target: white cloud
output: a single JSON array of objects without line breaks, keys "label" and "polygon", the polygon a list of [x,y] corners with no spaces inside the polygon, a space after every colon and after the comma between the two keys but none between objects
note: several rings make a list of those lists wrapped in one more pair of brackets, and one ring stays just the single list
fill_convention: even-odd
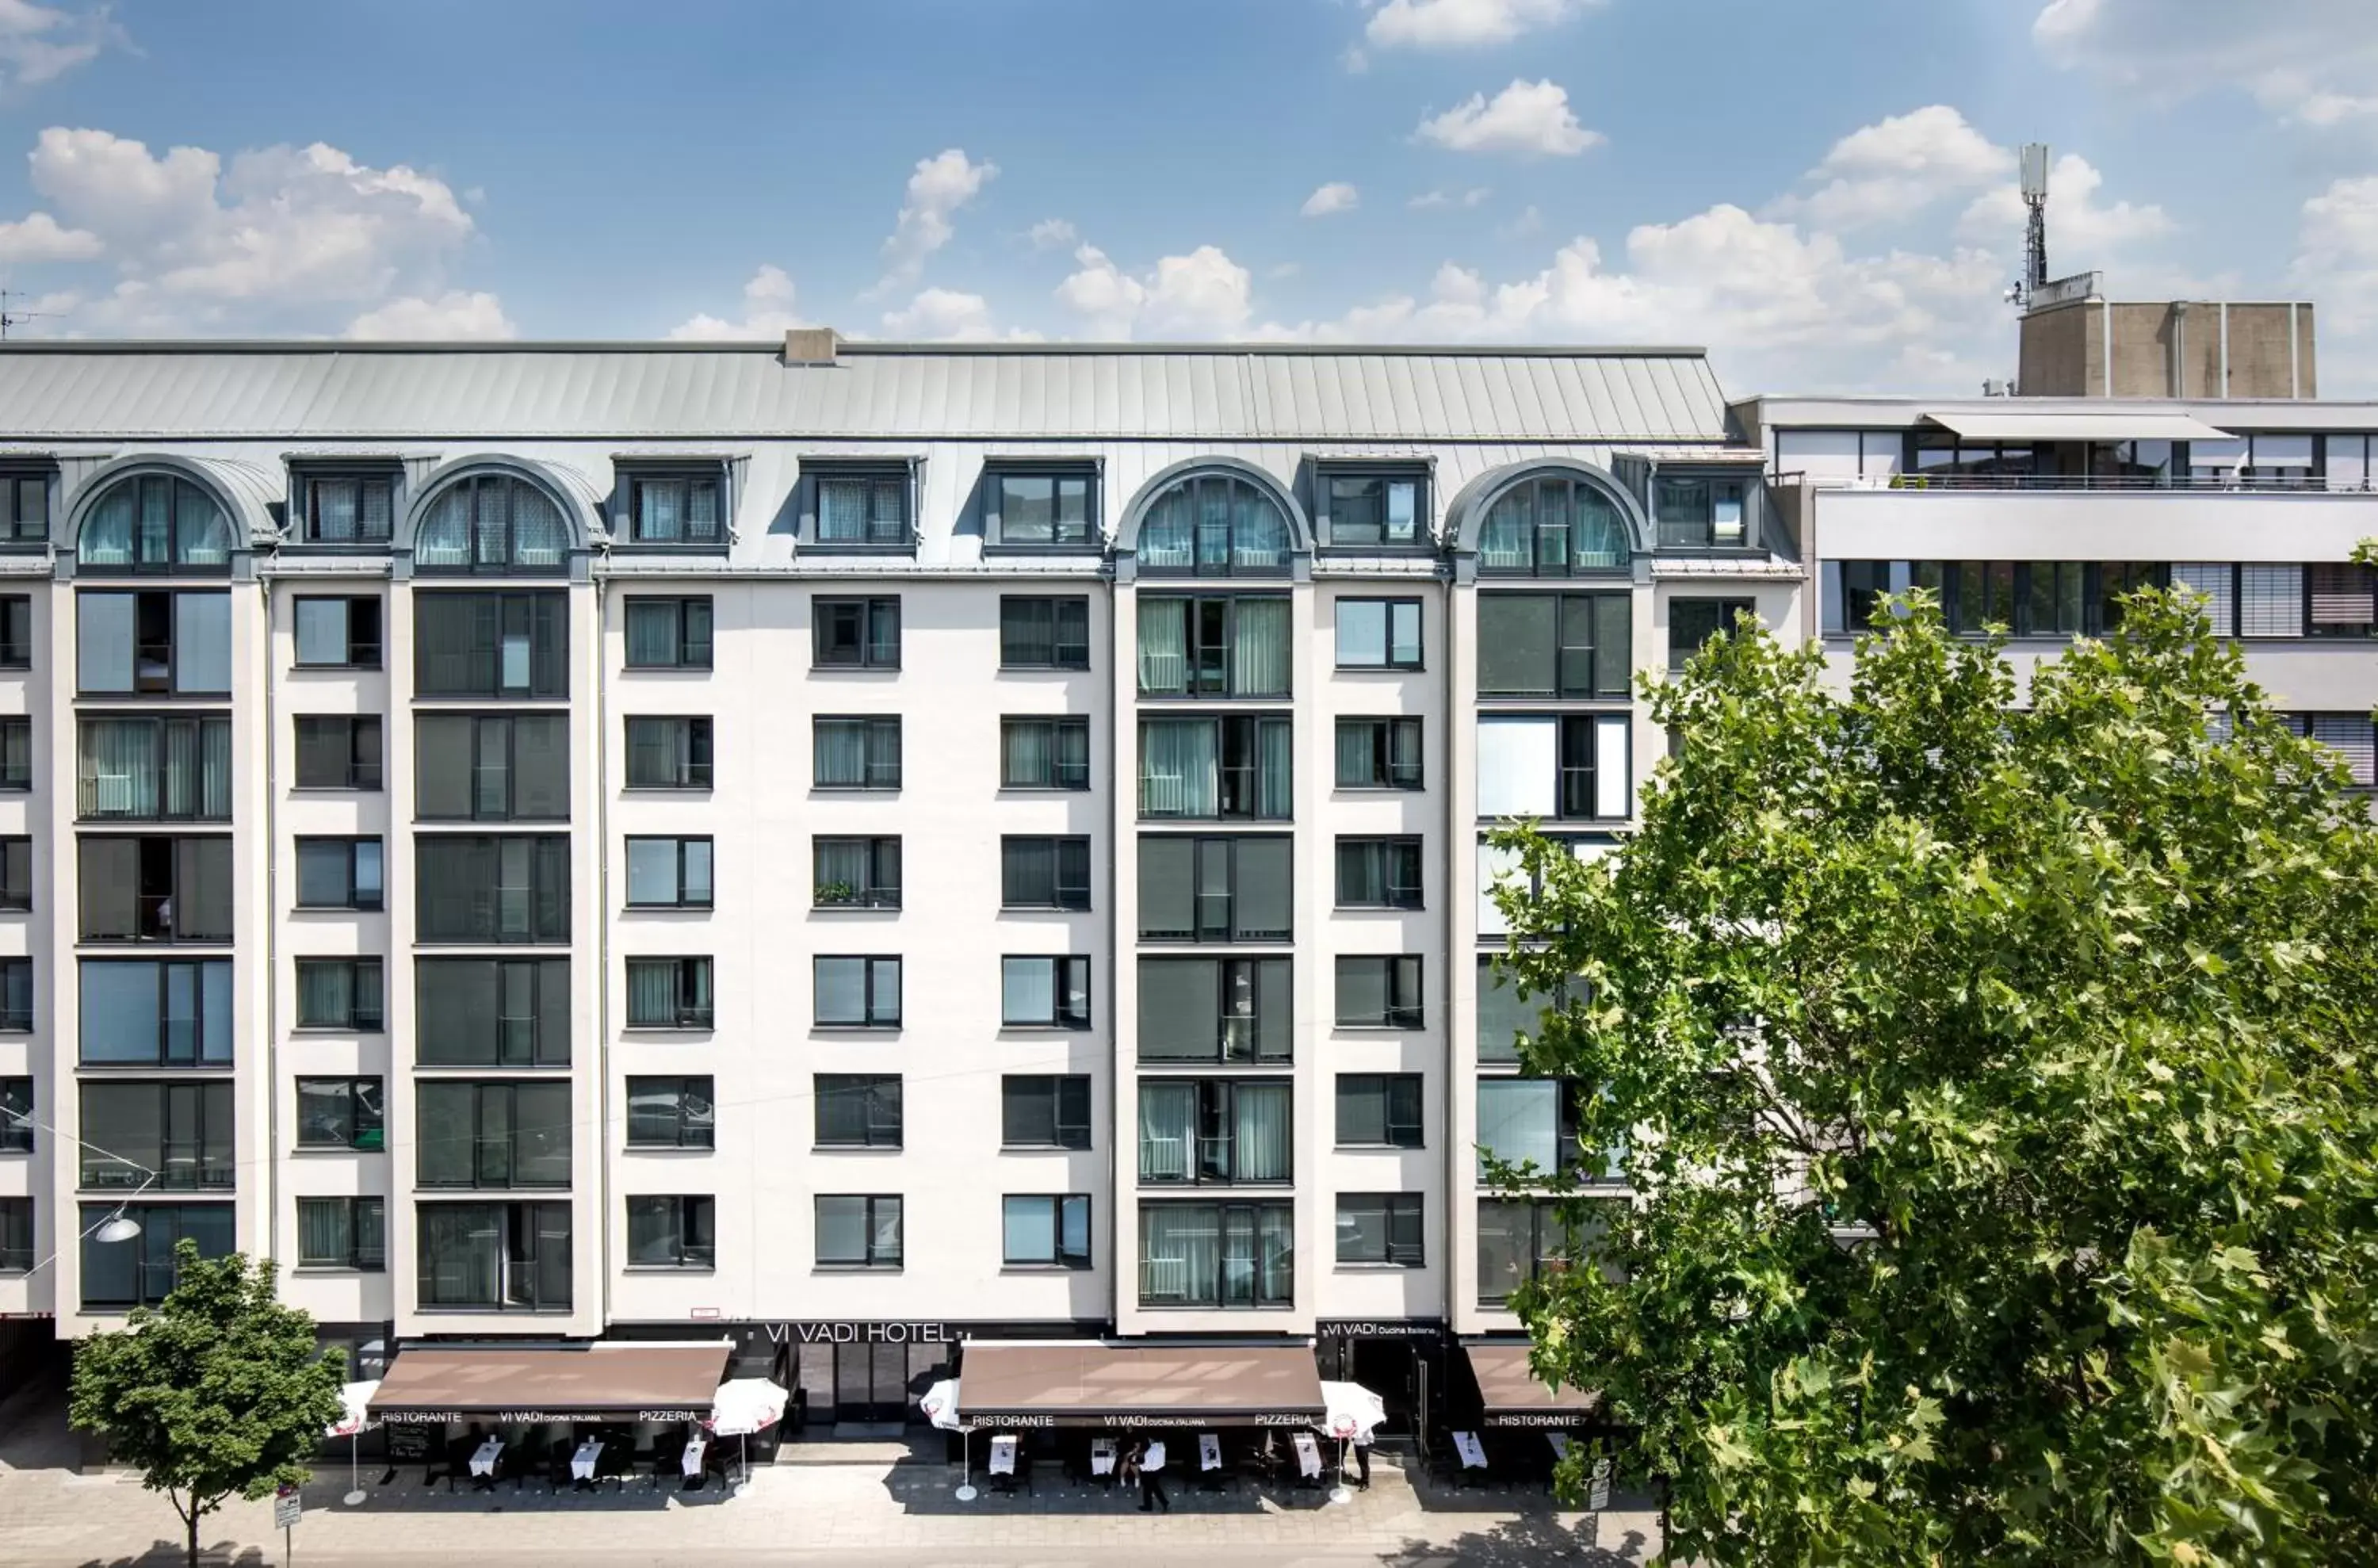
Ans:
[{"label": "white cloud", "polygon": [[2378,328],[2378,176],[2340,178],[2302,204],[2297,256],[2291,276],[2319,296],[2316,302],[2327,319],[2324,324],[2343,334],[2365,333]]},{"label": "white cloud", "polygon": [[[2126,247],[2171,235],[2178,227],[2160,206],[2120,200],[2108,207],[2096,199],[2105,176],[2084,158],[2071,152],[2056,158],[2049,174],[2052,250],[2052,267],[2068,271],[2107,268]],[[2017,182],[2009,180],[1975,198],[1957,221],[1955,234],[1967,244],[2019,248],[2027,215]],[[2060,257],[2072,257],[2082,265],[2064,270]]]},{"label": "white cloud", "polygon": [[97,57],[105,48],[126,44],[127,38],[105,5],[79,12],[35,4],[29,0],[0,0],[0,87],[35,87],[53,80]]},{"label": "white cloud", "polygon": [[1365,75],[1369,68],[1369,59],[1366,52],[1358,46],[1350,46],[1339,55],[1339,63],[1343,70],[1350,75]]},{"label": "white cloud", "polygon": [[1079,242],[1075,224],[1065,219],[1052,218],[1036,223],[1027,233],[1027,239],[1035,251],[1073,247]]},{"label": "white cloud", "polygon": [[2277,120],[2317,131],[2378,123],[2378,99],[2367,90],[2378,72],[2378,28],[2372,28],[2369,0],[2285,0],[2285,4],[2249,5],[2234,0],[2051,0],[2036,14],[2031,33],[2036,48],[2058,66],[2081,70],[2150,99],[2168,102],[2216,90],[2243,90]]},{"label": "white cloud", "polygon": [[1489,103],[1482,92],[1441,115],[1422,119],[1416,138],[1459,151],[1574,156],[1605,140],[1600,133],[1583,127],[1570,107],[1566,90],[1548,79],[1531,82],[1516,78]]},{"label": "white cloud", "polygon": [[1952,106],[1935,104],[1868,125],[1841,139],[1806,178],[1818,187],[1808,194],[1786,197],[1771,206],[1771,215],[1802,217],[1823,228],[1844,229],[1908,219],[1945,197],[1963,195],[2000,178],[2013,166],[2013,155],[1981,135]]},{"label": "white cloud", "polygon": [[1368,18],[1364,37],[1376,47],[1452,48],[1475,47],[1506,43],[1531,30],[1551,25],[1587,7],[1588,0],[1388,0]]},{"label": "white cloud", "polygon": [[1473,209],[1481,205],[1492,196],[1491,187],[1473,187],[1459,191],[1434,189],[1411,199],[1407,204],[1413,211],[1443,210],[1454,208]]},{"label": "white cloud", "polygon": [[62,228],[48,213],[35,211],[18,222],[0,222],[0,263],[21,264],[92,259],[104,253],[104,246],[96,235],[85,230]]},{"label": "white cloud", "polygon": [[1076,253],[1077,269],[1054,290],[1056,298],[1082,325],[1085,337],[1101,340],[1201,340],[1230,337],[1243,332],[1252,315],[1252,275],[1216,246],[1202,246],[1187,254],[1161,257],[1150,271],[1136,275],[1124,271],[1096,247],[1085,245]]},{"label": "white cloud", "polygon": [[748,341],[779,337],[787,331],[810,324],[795,314],[796,288],[792,278],[782,269],[770,263],[759,267],[742,288],[743,314],[739,320],[726,320],[702,312],[672,328],[668,335],[673,340]]},{"label": "white cloud", "polygon": [[889,270],[879,290],[915,280],[931,255],[946,246],[955,235],[954,214],[974,199],[999,171],[991,162],[972,163],[961,149],[954,148],[918,162],[908,182],[894,232],[882,246]]},{"label": "white cloud", "polygon": [[1318,187],[1304,201],[1300,211],[1303,217],[1324,216],[1355,210],[1359,204],[1359,193],[1353,185],[1343,182],[1330,182]]},{"label": "white cloud", "polygon": [[984,341],[996,337],[987,300],[980,295],[934,287],[922,290],[906,308],[885,313],[882,319],[885,330],[894,336],[912,340]]},{"label": "white cloud", "polygon": [[349,323],[344,335],[352,339],[413,341],[458,340],[510,340],[518,335],[516,325],[505,316],[497,296],[491,293],[453,290],[434,298],[404,296],[358,316]]},{"label": "white cloud", "polygon": [[1526,206],[1513,221],[1498,229],[1497,233],[1506,239],[1518,239],[1531,237],[1541,232],[1545,224],[1540,207],[1532,203]]}]

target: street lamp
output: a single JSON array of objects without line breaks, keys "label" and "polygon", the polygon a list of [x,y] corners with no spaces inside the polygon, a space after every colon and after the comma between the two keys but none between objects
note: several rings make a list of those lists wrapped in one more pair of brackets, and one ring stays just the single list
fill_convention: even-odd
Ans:
[{"label": "street lamp", "polygon": [[[11,1107],[0,1104],[0,1115],[17,1123],[42,1130],[84,1147],[142,1175],[143,1180],[115,1206],[108,1216],[78,1234],[75,1240],[94,1239],[105,1245],[119,1245],[140,1237],[144,1227],[126,1213],[127,1204],[159,1178],[159,1172],[93,1144]],[[28,1276],[57,1259],[65,1248],[59,1248],[24,1271]]]}]

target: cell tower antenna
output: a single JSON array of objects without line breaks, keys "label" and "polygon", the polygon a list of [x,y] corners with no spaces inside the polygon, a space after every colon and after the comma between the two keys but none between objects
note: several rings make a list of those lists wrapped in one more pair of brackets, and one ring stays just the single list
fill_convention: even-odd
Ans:
[{"label": "cell tower antenna", "polygon": [[22,291],[14,291],[0,285],[0,340],[6,340],[10,328],[31,320],[43,319],[57,313],[35,311],[14,311],[7,308],[10,299],[21,299],[27,297]]},{"label": "cell tower antenna", "polygon": [[2025,303],[2048,283],[2048,270],[2045,211],[2048,192],[2049,148],[2044,143],[2027,143],[2020,150],[2021,193],[2027,211],[2024,270],[2023,285]]}]

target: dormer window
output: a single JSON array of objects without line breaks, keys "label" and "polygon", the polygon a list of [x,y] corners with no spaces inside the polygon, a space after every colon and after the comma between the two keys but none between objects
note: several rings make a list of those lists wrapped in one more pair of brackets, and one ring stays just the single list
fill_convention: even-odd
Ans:
[{"label": "dormer window", "polygon": [[1094,549],[1099,542],[1097,472],[1084,467],[997,468],[986,474],[984,483],[985,537],[991,545],[1032,549]]},{"label": "dormer window", "polygon": [[384,546],[390,543],[401,485],[401,470],[393,467],[376,469],[297,469],[295,535],[300,543],[353,546]]},{"label": "dormer window", "polygon": [[1741,478],[1660,473],[1651,486],[1659,544],[1663,549],[1743,549],[1748,542],[1748,481]]},{"label": "dormer window", "polygon": [[803,543],[822,549],[863,551],[906,551],[914,548],[915,535],[911,512],[912,473],[907,464],[806,464],[803,483],[805,491]]},{"label": "dormer window", "polygon": [[1328,548],[1339,550],[1424,549],[1431,543],[1426,520],[1426,474],[1416,470],[1351,471],[1329,469],[1322,476],[1323,534]]},{"label": "dormer window", "polygon": [[90,507],[81,525],[78,549],[78,562],[88,567],[139,572],[218,571],[227,568],[234,541],[232,525],[221,504],[201,486],[169,473],[131,476],[114,484]]},{"label": "dormer window", "polygon": [[723,464],[669,467],[622,464],[615,508],[614,541],[635,546],[718,548],[727,543],[727,492]]},{"label": "dormer window", "polygon": [[54,471],[44,468],[0,469],[0,545],[40,543],[49,538]]},{"label": "dormer window", "polygon": [[1247,479],[1227,473],[1207,473],[1185,477],[1149,503],[1137,537],[1136,557],[1140,569],[1148,573],[1203,576],[1285,575],[1292,537],[1288,519],[1271,496]]},{"label": "dormer window", "polygon": [[563,565],[570,544],[570,531],[560,507],[538,487],[510,474],[478,474],[457,478],[437,493],[420,525],[413,545],[415,568],[431,572],[487,573],[556,571]]},{"label": "dormer window", "polygon": [[1628,530],[1615,501],[1595,485],[1566,473],[1521,480],[1495,501],[1482,526],[1477,546],[1480,572],[1517,575],[1553,576],[1627,571],[1632,559]]}]

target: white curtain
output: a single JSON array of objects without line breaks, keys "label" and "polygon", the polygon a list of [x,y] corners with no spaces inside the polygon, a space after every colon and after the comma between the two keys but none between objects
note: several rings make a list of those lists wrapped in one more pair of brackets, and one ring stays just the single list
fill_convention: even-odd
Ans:
[{"label": "white curtain", "polygon": [[1185,1181],[1190,1174],[1196,1110],[1196,1085],[1186,1082],[1142,1082],[1139,1092],[1139,1175],[1142,1181]]},{"label": "white curtain", "polygon": [[1233,514],[1232,564],[1239,567],[1267,568],[1283,564],[1288,552],[1289,534],[1285,518],[1269,498],[1251,484],[1234,481],[1230,487]]},{"label": "white curtain", "polygon": [[1488,1155],[1511,1164],[1531,1163],[1549,1176],[1558,1165],[1558,1096],[1564,1086],[1554,1080],[1482,1079],[1475,1085],[1481,1177],[1485,1176]]},{"label": "white curtain", "polygon": [[1053,960],[1044,958],[1007,958],[1003,959],[1003,1023],[1030,1025],[1050,1023],[1055,1015],[1055,980]]},{"label": "white curtain", "polygon": [[1044,720],[1011,719],[1003,726],[1005,753],[1003,765],[1003,783],[1009,787],[1045,788],[1053,783],[1052,727]]},{"label": "white curtain", "polygon": [[1290,1130],[1290,1087],[1286,1084],[1242,1082],[1234,1091],[1235,1178],[1243,1181],[1286,1181],[1291,1175],[1291,1149]]},{"label": "white curtain", "polygon": [[1558,720],[1549,718],[1481,718],[1476,725],[1476,811],[1481,818],[1524,816],[1550,817],[1555,814],[1558,774]]},{"label": "white curtain", "polygon": [[815,783],[817,787],[859,787],[868,782],[867,757],[867,730],[863,723],[845,720],[818,720],[815,724]]},{"label": "white curtain", "polygon": [[1292,725],[1289,720],[1264,720],[1258,723],[1259,768],[1256,812],[1262,818],[1284,820],[1292,815]]},{"label": "white curtain", "polygon": [[1143,597],[1138,603],[1138,682],[1142,694],[1163,694],[1183,693],[1187,688],[1187,628],[1190,600],[1171,597]]},{"label": "white curtain", "polygon": [[1143,817],[1211,817],[1219,811],[1218,768],[1215,725],[1209,720],[1143,720],[1141,726],[1140,813]]},{"label": "white curtain", "polygon": [[1143,1204],[1142,1209],[1141,1299],[1145,1302],[1214,1303],[1221,1268],[1219,1212],[1212,1204]]},{"label": "white curtain", "polygon": [[1277,598],[1238,599],[1234,606],[1231,651],[1232,694],[1246,696],[1283,696],[1290,693],[1290,602]]},{"label": "white curtain", "polygon": [[1174,568],[1189,566],[1193,559],[1193,519],[1190,483],[1185,481],[1152,502],[1144,517],[1137,544],[1137,560],[1142,566]]}]

